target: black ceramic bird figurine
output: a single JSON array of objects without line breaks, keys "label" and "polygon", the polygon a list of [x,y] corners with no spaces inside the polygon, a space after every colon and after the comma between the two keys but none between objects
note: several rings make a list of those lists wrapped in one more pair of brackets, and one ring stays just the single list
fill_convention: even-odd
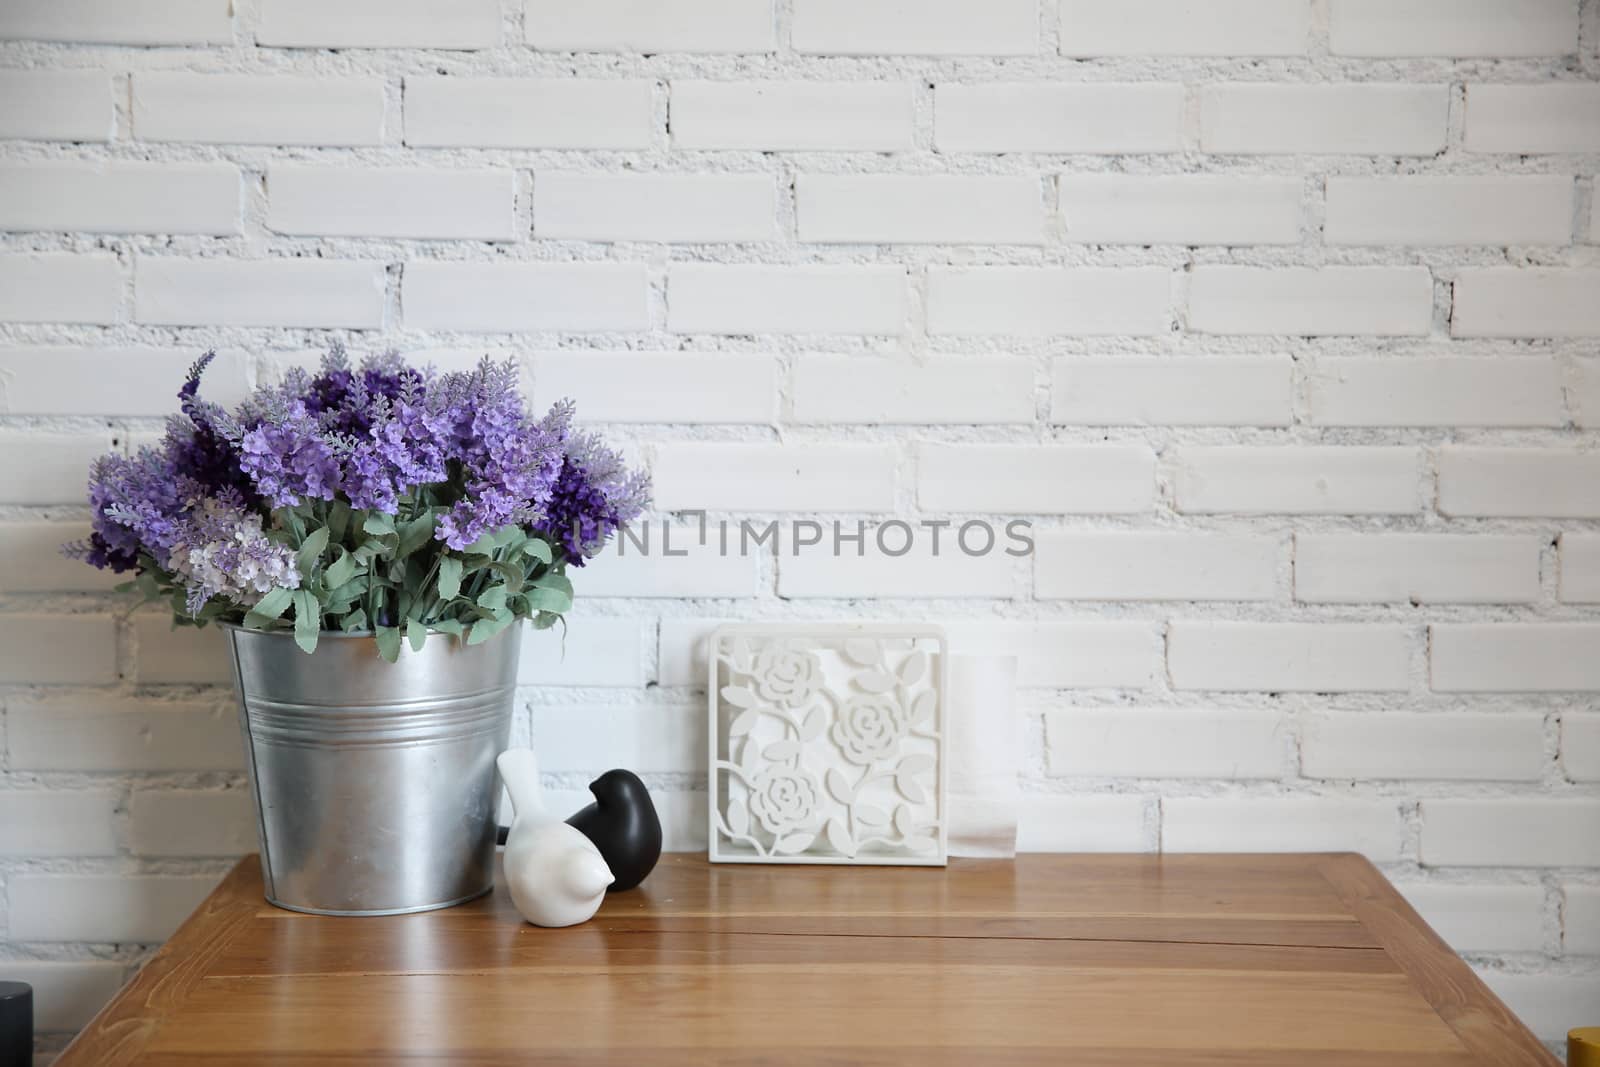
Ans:
[{"label": "black ceramic bird figurine", "polygon": [[607,892],[629,890],[642,882],[659,860],[663,839],[660,821],[644,783],[631,770],[613,769],[595,780],[589,787],[597,800],[565,820],[589,838],[599,850],[615,878]]}]

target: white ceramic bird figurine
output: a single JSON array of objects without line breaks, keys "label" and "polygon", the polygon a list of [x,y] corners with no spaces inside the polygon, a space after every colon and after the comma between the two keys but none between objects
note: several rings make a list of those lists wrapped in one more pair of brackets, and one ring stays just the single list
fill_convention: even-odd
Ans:
[{"label": "white ceramic bird figurine", "polygon": [[537,762],[531,749],[510,749],[498,755],[497,766],[510,794],[514,810],[503,858],[504,873],[515,907],[526,920],[541,927],[562,927],[584,922],[593,917],[614,877],[598,849],[582,832],[545,812]]}]

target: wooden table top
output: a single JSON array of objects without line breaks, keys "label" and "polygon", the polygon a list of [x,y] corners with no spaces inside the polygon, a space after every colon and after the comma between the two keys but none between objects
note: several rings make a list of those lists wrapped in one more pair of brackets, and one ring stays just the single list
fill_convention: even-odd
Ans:
[{"label": "wooden table top", "polygon": [[1011,861],[952,861],[948,869],[709,865],[701,855],[669,854],[640,889],[610,897],[591,923],[552,931],[521,923],[503,889],[474,903],[421,915],[334,919],[281,911],[263,902],[258,860],[247,857],[58,1061],[60,1067],[123,1065],[576,1064],[828,1063],[944,1065],[1074,1064],[1083,1067],[1312,1064],[1318,1067],[1449,1067],[1557,1063],[1367,862],[1356,855],[1026,855]]}]

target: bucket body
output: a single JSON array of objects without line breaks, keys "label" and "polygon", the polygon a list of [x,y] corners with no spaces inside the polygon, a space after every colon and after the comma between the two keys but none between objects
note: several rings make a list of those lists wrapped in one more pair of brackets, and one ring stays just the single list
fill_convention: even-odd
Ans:
[{"label": "bucket body", "polygon": [[522,626],[514,625],[480,645],[468,646],[448,635],[430,634],[419,653],[404,647],[397,663],[381,660],[373,637],[323,633],[314,654],[303,653],[288,634],[227,626],[248,772],[254,796],[266,898],[281,908],[329,915],[387,915],[446,907],[486,893],[493,885],[498,785],[494,760],[508,744]]}]

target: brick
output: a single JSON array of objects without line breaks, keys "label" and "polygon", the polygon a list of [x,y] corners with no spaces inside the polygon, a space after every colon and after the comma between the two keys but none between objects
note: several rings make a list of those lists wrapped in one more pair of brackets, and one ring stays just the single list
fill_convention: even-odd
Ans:
[{"label": "brick", "polygon": [[121,697],[75,695],[18,700],[7,707],[7,751],[11,769],[38,771],[190,771],[239,770],[243,768],[237,711],[231,702],[194,702],[169,703]]},{"label": "brick", "polygon": [[567,634],[524,628],[519,685],[571,687],[641,687],[648,681],[645,669],[645,631],[636,617],[581,616],[569,617]]},{"label": "brick", "polygon": [[1530,356],[1514,358],[1386,357],[1317,357],[1308,376],[1308,418],[1315,426],[1560,426],[1566,423],[1561,366],[1552,358]]},{"label": "brick", "polygon": [[800,174],[796,180],[797,237],[806,243],[912,244],[1042,244],[1046,233],[1041,181],[1034,175],[866,175]]},{"label": "brick", "polygon": [[1420,862],[1427,866],[1483,866],[1487,867],[1600,866],[1600,800],[1508,797],[1474,799],[1425,799],[1421,805],[1421,831]]},{"label": "brick", "polygon": [[0,229],[19,231],[81,231],[111,233],[233,234],[239,232],[241,184],[238,168],[224,164],[69,163],[31,163],[0,167]]},{"label": "brick", "polygon": [[1566,713],[1562,718],[1560,746],[1562,768],[1567,777],[1574,781],[1600,781],[1600,715],[1578,713]]},{"label": "brick", "polygon": [[1105,426],[1289,426],[1293,420],[1292,397],[1293,362],[1288,356],[1183,358],[1126,356],[1094,357],[1066,356],[1053,360],[1050,422],[1064,425]]},{"label": "brick", "polygon": [[109,325],[117,322],[124,284],[124,273],[118,258],[111,254],[0,254],[0,322],[52,322]]},{"label": "brick", "polygon": [[1184,150],[1185,87],[1177,83],[1095,83],[1071,84],[988,83],[975,85],[941,84],[935,90],[935,144],[939,152],[1030,152],[1094,154],[1173,153]]},{"label": "brick", "polygon": [[1144,444],[1119,445],[1049,446],[1019,445],[924,445],[918,451],[917,500],[924,510],[1040,514],[1133,514],[1150,512],[1155,500],[1154,456]]},{"label": "brick", "polygon": [[1448,516],[1600,517],[1600,454],[1557,449],[1445,446],[1438,451],[1439,511]]},{"label": "brick", "polygon": [[1374,57],[1432,56],[1491,57],[1566,55],[1576,51],[1578,38],[1577,4],[1567,0],[1333,0],[1330,10],[1330,49],[1333,54]]},{"label": "brick", "polygon": [[283,74],[259,75],[205,74],[165,71],[135,71],[132,76],[132,133],[140,141],[185,143],[332,146],[373,146],[382,144],[385,108],[383,79],[376,77],[320,77]]},{"label": "brick", "polygon": [[0,10],[0,39],[54,41],[81,44],[172,45],[229,44],[233,36],[230,0],[9,0]]},{"label": "brick", "polygon": [[1540,598],[1540,556],[1545,539],[1537,536],[1478,534],[1320,534],[1300,532],[1295,537],[1295,599],[1309,603],[1532,603]]},{"label": "brick", "polygon": [[1170,852],[1267,852],[1356,851],[1379,863],[1399,860],[1403,827],[1397,803],[1393,800],[1326,797],[1164,797],[1161,802],[1162,818],[1161,848]]},{"label": "brick", "polygon": [[498,0],[262,0],[256,40],[260,46],[301,48],[416,48],[470,50],[493,47],[501,43],[501,15]]},{"label": "brick", "polygon": [[913,147],[914,103],[910,84],[872,81],[835,82],[801,81],[721,82],[675,78],[670,85],[670,124],[673,146],[682,149],[729,149],[843,151],[904,151]]},{"label": "brick", "polygon": [[1594,1017],[1594,1006],[1600,1003],[1600,978],[1583,974],[1576,975],[1490,972],[1479,969],[1479,974],[1489,987],[1534,1034],[1548,1045],[1564,1044],[1566,1034],[1571,1030],[1588,1024]]},{"label": "brick", "polygon": [[77,787],[71,790],[0,790],[0,855],[30,857],[111,855],[118,850],[113,825],[117,796],[113,791]]},{"label": "brick", "polygon": [[705,688],[708,674],[708,643],[710,635],[721,625],[733,620],[697,618],[662,618],[659,629],[658,678],[661,686]]},{"label": "brick", "polygon": [[1395,886],[1429,925],[1458,953],[1541,952],[1544,946],[1543,922],[1544,888],[1537,885],[1466,885],[1398,882]]},{"label": "brick", "polygon": [[1171,276],[1165,268],[948,267],[936,266],[928,268],[927,315],[929,333],[961,336],[1006,335],[1037,337],[1056,335],[1128,335],[1159,336],[1169,331],[1171,323]]},{"label": "brick", "polygon": [[275,232],[296,235],[390,237],[508,241],[518,237],[514,215],[515,173],[508,169],[436,169],[275,164],[267,170],[267,227]]},{"label": "brick", "polygon": [[66,542],[86,539],[91,531],[88,522],[0,521],[0,594],[48,592],[106,592],[123,580],[121,576],[95,568],[79,560],[66,558],[60,550]]},{"label": "brick", "polygon": [[1463,146],[1468,152],[1493,153],[1589,153],[1600,151],[1600,85],[1580,82],[1517,85],[1469,83],[1466,87],[1466,104]]},{"label": "brick", "polygon": [[33,987],[34,1027],[37,1032],[75,1032],[84,1026],[119,990],[126,976],[127,964],[120,962],[52,962],[33,960],[8,960],[6,964],[7,979],[25,982]]},{"label": "brick", "polygon": [[1593,296],[1600,288],[1600,270],[1520,268],[1465,268],[1457,272],[1454,283],[1450,330],[1453,337],[1533,338],[1538,337],[1600,337],[1600,303]]},{"label": "brick", "polygon": [[1061,708],[1045,714],[1046,766],[1050,775],[1097,778],[1198,778],[1241,779],[1280,778],[1284,773],[1288,741],[1284,717],[1271,711],[1182,708],[1113,708]]},{"label": "brick", "polygon": [[1195,267],[1189,279],[1188,326],[1194,332],[1216,334],[1327,336],[1342,335],[1427,335],[1432,324],[1433,288],[1431,273],[1425,267],[1375,267],[1263,268],[1219,265]]},{"label": "brick", "polygon": [[6,648],[6,656],[0,662],[0,683],[42,685],[60,684],[105,685],[118,681],[114,619],[107,615],[7,615],[0,615],[0,647]]},{"label": "brick", "polygon": [[[12,414],[43,415],[70,415],[91,414],[163,417],[175,410],[175,384],[184,381],[187,369],[201,353],[196,349],[132,346],[99,349],[61,346],[22,346],[0,349],[0,409]],[[220,353],[204,373],[204,398],[231,408],[249,393],[247,357],[241,350]]]},{"label": "brick", "polygon": [[872,445],[826,444],[789,446],[769,444],[676,442],[659,446],[652,472],[656,508],[668,511],[700,508],[744,514],[770,512],[813,511],[873,512],[891,510],[894,501],[896,449]]},{"label": "brick", "polygon": [[1179,175],[1063,174],[1058,178],[1060,208],[1069,242],[1101,244],[1295,244],[1300,242],[1303,190],[1300,178],[1246,177],[1203,174]]},{"label": "brick", "polygon": [[1430,628],[1432,689],[1442,692],[1547,692],[1600,690],[1600,624],[1566,623],[1435,623]]},{"label": "brick", "polygon": [[1121,0],[1112,4],[1102,0],[1061,0],[1060,50],[1063,55],[1077,57],[1159,55],[1194,56],[1304,56],[1310,42],[1310,4],[1278,0],[1232,0],[1200,6],[1181,0]]},{"label": "brick", "polygon": [[[929,530],[892,528],[865,531],[862,554],[849,542],[835,553],[832,528],[825,530],[821,544],[796,551],[785,546],[777,556],[778,596],[794,599],[819,598],[854,599],[869,597],[892,598],[961,598],[1010,599],[1016,560],[1005,553],[1004,530],[977,526],[963,532],[959,526],[941,532],[939,552],[933,552]],[[843,533],[852,536],[860,531],[847,523]]]},{"label": "brick", "polygon": [[258,847],[257,825],[252,796],[243,788],[227,790],[174,790],[136,789],[130,801],[130,847],[135,855],[146,857],[238,856]]},{"label": "brick", "polygon": [[623,706],[600,707],[565,704],[536,704],[531,707],[533,745],[538,753],[540,770],[546,773],[573,773],[596,776],[614,767],[626,767],[641,773],[705,774],[707,761],[706,708],[696,705],[662,706],[635,703]]},{"label": "brick", "polygon": [[1034,568],[1036,597],[1081,600],[1225,600],[1248,601],[1277,599],[1277,576],[1284,554],[1281,539],[1268,535],[1110,531],[1041,530],[1037,534]]},{"label": "brick", "polygon": [[407,328],[468,331],[479,333],[529,331],[598,332],[642,331],[649,328],[648,281],[643,264],[612,262],[557,263],[549,262],[454,262],[413,260],[406,265],[402,283],[402,316]]},{"label": "brick", "polygon": [[774,178],[768,174],[570,173],[538,171],[534,179],[533,214],[535,236],[542,238],[605,241],[638,241],[692,243],[775,241],[777,194]]},{"label": "brick", "polygon": [[105,142],[112,138],[115,124],[111,76],[108,71],[91,69],[0,71],[0,138],[58,141]]},{"label": "brick", "polygon": [[1152,843],[1145,831],[1146,798],[1138,795],[1079,796],[1029,792],[1020,795],[1016,846],[1019,852],[1116,852],[1152,851]]},{"label": "brick", "polygon": [[1559,539],[1559,600],[1568,603],[1600,603],[1600,535],[1569,532],[1563,532]]},{"label": "brick", "polygon": [[1297,692],[1404,691],[1410,686],[1411,633],[1405,626],[1384,624],[1183,621],[1171,622],[1168,632],[1168,669],[1174,688],[1186,690]]},{"label": "brick", "polygon": [[409,76],[405,79],[404,100],[405,144],[416,147],[554,148],[577,149],[641,149],[650,146],[654,130],[653,82],[637,79],[552,79]]},{"label": "brick", "polygon": [[587,567],[578,577],[579,594],[584,598],[611,597],[731,598],[752,597],[760,593],[756,555],[740,554],[736,529],[730,529],[725,552],[716,526],[708,526],[705,543],[701,545],[698,524],[670,525],[634,522],[631,532],[612,538],[592,569]]},{"label": "brick", "polygon": [[1200,93],[1200,145],[1205,152],[1222,154],[1336,154],[1430,156],[1445,148],[1449,87],[1443,84],[1302,84],[1224,83],[1204,86]]},{"label": "brick", "polygon": [[1488,177],[1427,177],[1379,178],[1329,177],[1326,181],[1326,214],[1323,233],[1325,243],[1336,245],[1567,245],[1572,239],[1574,183],[1566,176],[1520,175]]},{"label": "brick", "polygon": [[[1600,359],[1579,357],[1569,360],[1567,364],[1568,376],[1564,386],[1573,423],[1586,429],[1600,428]],[[1600,227],[1596,227],[1596,236],[1600,239]]]},{"label": "brick", "polygon": [[542,51],[665,52],[735,53],[772,51],[776,46],[776,26],[772,0],[655,0],[649,4],[630,0],[530,0],[524,15],[527,43]]},{"label": "brick", "polygon": [[793,422],[804,423],[885,424],[1032,424],[1035,415],[1034,370],[1030,361],[1013,358],[935,357],[912,361],[902,357],[863,355],[806,355],[796,360],[791,401]]},{"label": "brick", "polygon": [[1175,493],[1177,510],[1192,514],[1409,514],[1419,510],[1419,451],[1412,448],[1373,446],[1222,446],[1179,447],[1176,453]]},{"label": "brick", "polygon": [[1155,625],[1140,621],[1050,621],[1020,622],[945,620],[952,654],[1013,655],[1018,659],[1017,685],[1026,688],[1079,689],[1145,689],[1151,687],[1162,668],[1161,636]]},{"label": "brick", "polygon": [[898,335],[906,329],[911,305],[906,267],[883,265],[820,265],[778,266],[759,264],[684,264],[669,266],[667,328],[674,333],[743,334],[772,333]]},{"label": "brick", "polygon": [[1575,884],[1565,886],[1563,913],[1563,951],[1569,955],[1600,956],[1600,886]]},{"label": "brick", "polygon": [[86,495],[86,486],[91,464],[111,448],[108,434],[70,433],[48,433],[29,431],[0,431],[0,453],[9,456],[26,456],[26,464],[13,462],[0,465],[0,503],[40,505],[57,504],[83,505]]},{"label": "brick", "polygon": [[312,328],[377,328],[384,323],[385,268],[381,261],[341,261],[306,258],[248,260],[190,259],[162,256],[140,256],[135,265],[134,320],[151,325],[278,326]]},{"label": "brick", "polygon": [[[563,350],[532,355],[535,404],[541,408],[563,397],[575,398],[585,421],[632,423],[769,423],[775,418],[779,368],[775,358],[750,353],[726,354],[657,352],[646,353]],[[617,382],[629,382],[629,389],[617,389]]]},{"label": "brick", "polygon": [[132,620],[137,682],[141,684],[198,684],[229,685],[233,682],[231,653],[224,632],[214,627],[200,628],[175,626],[170,615],[148,613],[133,616]]},{"label": "brick", "polygon": [[923,0],[912,10],[901,0],[794,0],[791,31],[793,48],[800,53],[830,55],[1029,55],[1039,49],[1039,20],[1037,0]]},{"label": "brick", "polygon": [[1305,720],[1301,745],[1301,772],[1305,777],[1344,779],[1539,781],[1548,761],[1544,753],[1543,714],[1510,712],[1464,713],[1382,711],[1374,713],[1339,713],[1314,715]]},{"label": "brick", "polygon": [[216,875],[177,876],[81,875],[13,875],[8,886],[10,898],[9,933],[14,940],[39,942],[62,941],[130,944],[157,944],[166,940],[198,906],[221,879]]}]

